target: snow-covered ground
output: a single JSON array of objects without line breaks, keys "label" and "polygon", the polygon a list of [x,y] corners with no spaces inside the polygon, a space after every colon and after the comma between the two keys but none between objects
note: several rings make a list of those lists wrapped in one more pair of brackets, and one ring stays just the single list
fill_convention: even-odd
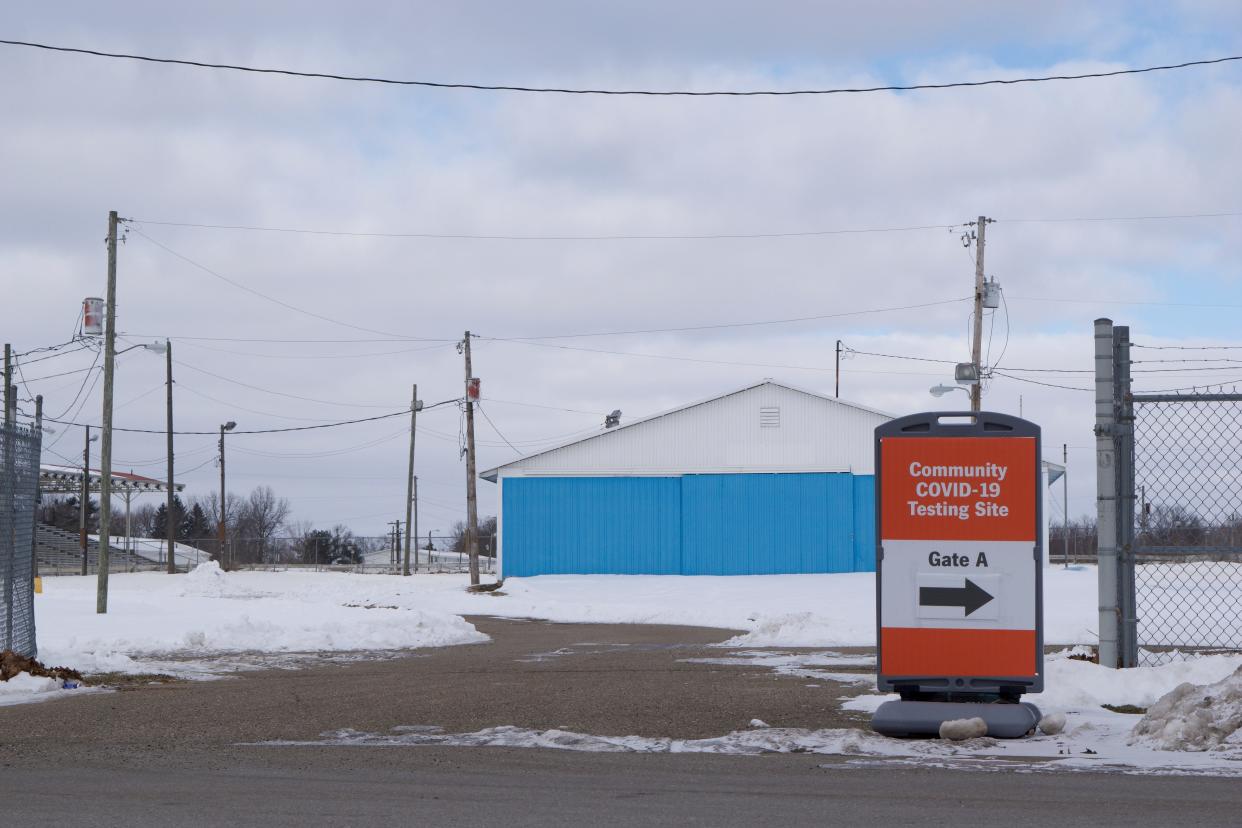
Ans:
[{"label": "snow-covered ground", "polygon": [[[866,573],[831,575],[714,577],[644,576],[548,576],[507,580],[499,593],[467,594],[465,575],[367,575],[339,572],[222,572],[210,561],[186,576],[155,572],[114,574],[110,577],[109,612],[95,614],[96,577],[66,576],[44,579],[44,592],[35,600],[40,660],[91,672],[219,672],[219,654],[272,654],[396,650],[486,640],[460,615],[477,614],[577,622],[676,624],[730,628],[747,631],[727,643],[731,646],[868,646],[874,643],[874,575]],[[1046,580],[1047,641],[1068,644],[1090,642],[1096,614],[1094,569],[1048,569]]]},{"label": "snow-covered ground", "polygon": [[[814,681],[851,683],[864,694],[839,700],[846,709],[868,712],[889,697],[866,691],[873,677],[856,669],[871,664],[871,656],[827,651],[821,648],[874,645],[874,574],[725,577],[631,576],[549,576],[507,580],[500,592],[467,594],[465,575],[366,575],[338,572],[223,572],[209,563],[188,575],[141,573],[111,575],[108,614],[95,614],[95,577],[49,577],[35,603],[41,661],[89,672],[158,672],[197,678],[264,666],[295,666],[301,653],[336,653],[340,658],[375,657],[386,652],[487,641],[462,615],[478,614],[575,622],[680,624],[740,629],[716,662],[764,667]],[[1065,712],[1069,721],[1063,733],[1008,742],[985,739],[956,743],[892,740],[863,731],[805,731],[763,727],[697,742],[495,728],[475,734],[444,734],[419,727],[392,734],[337,733],[323,743],[508,744],[591,750],[694,751],[737,753],[794,750],[957,763],[984,762],[983,767],[997,767],[996,758],[1054,759],[1057,767],[1090,768],[1112,767],[1143,772],[1229,773],[1242,771],[1242,745],[1223,739],[1214,751],[1162,751],[1177,734],[1228,729],[1233,712],[1206,723],[1195,719],[1205,692],[1183,690],[1144,738],[1132,740],[1131,732],[1141,716],[1108,711],[1100,705],[1148,707],[1186,681],[1198,686],[1220,682],[1242,667],[1242,656],[1189,657],[1167,664],[1118,672],[1065,656],[1049,659],[1045,693],[1028,697],[1046,712]],[[1045,638],[1052,644],[1094,643],[1096,572],[1091,567],[1045,569]],[[0,704],[59,696],[45,679],[5,686]],[[822,649],[775,653],[758,647]],[[1242,694],[1242,677],[1229,693]]]}]

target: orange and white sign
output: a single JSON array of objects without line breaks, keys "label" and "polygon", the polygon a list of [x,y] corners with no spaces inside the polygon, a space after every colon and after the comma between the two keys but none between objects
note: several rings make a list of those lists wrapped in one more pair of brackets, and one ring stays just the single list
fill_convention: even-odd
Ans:
[{"label": "orange and white sign", "polygon": [[1039,589],[1038,427],[1003,415],[989,415],[1027,426],[1035,436],[992,436],[976,430],[962,436],[938,436],[949,428],[937,428],[930,436],[907,435],[885,425],[878,431],[879,511],[879,643],[881,684],[892,677],[1033,679],[1041,673]]}]

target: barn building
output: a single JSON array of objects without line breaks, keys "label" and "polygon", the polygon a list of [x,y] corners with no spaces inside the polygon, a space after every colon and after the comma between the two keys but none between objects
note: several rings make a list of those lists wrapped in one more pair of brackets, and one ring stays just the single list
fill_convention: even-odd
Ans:
[{"label": "barn building", "polygon": [[723,575],[873,571],[875,566],[874,494],[874,429],[891,417],[864,407],[769,380],[720,396],[601,431],[586,438],[513,461],[481,474],[499,486],[499,575],[510,577],[549,574],[654,574]]}]

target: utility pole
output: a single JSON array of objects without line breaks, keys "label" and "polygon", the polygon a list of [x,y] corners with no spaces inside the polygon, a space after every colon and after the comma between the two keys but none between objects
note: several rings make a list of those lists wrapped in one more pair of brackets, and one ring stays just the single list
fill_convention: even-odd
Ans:
[{"label": "utility pole", "polygon": [[390,547],[390,565],[397,566],[400,546],[401,526],[401,520],[398,519],[387,523],[392,528],[389,535]]},{"label": "utility pole", "polygon": [[467,466],[466,470],[467,512],[467,548],[469,559],[470,584],[479,585],[477,504],[476,493],[476,468],[473,400],[471,350],[471,334],[467,329],[464,339],[464,348],[466,389],[465,402],[466,414]]},{"label": "utility pole", "polygon": [[981,410],[982,372],[981,365],[984,279],[985,227],[993,220],[981,215],[977,220],[976,235],[974,317],[974,325],[972,347],[972,361],[976,370],[976,383],[970,388],[971,410],[977,412]]},{"label": "utility pole", "polygon": [[219,450],[220,482],[220,516],[218,528],[218,542],[219,548],[218,555],[221,564],[225,569],[229,569],[229,562],[226,556],[227,540],[227,522],[225,463],[225,447],[224,438],[225,432],[233,429],[237,424],[233,421],[220,425]]},{"label": "utility pole", "polygon": [[97,567],[97,614],[107,613],[111,503],[112,423],[113,413],[113,389],[116,333],[116,281],[118,216],[116,211],[110,211],[108,215],[106,321],[104,356],[104,376],[101,449],[101,467],[98,562]]},{"label": "utility pole", "polygon": [[175,554],[177,529],[177,521],[174,514],[175,491],[174,472],[173,392],[171,339],[166,339],[166,407],[167,429],[167,469],[168,487],[166,513],[167,547],[167,574],[176,574]]},{"label": "utility pole", "polygon": [[[416,425],[417,414],[422,405],[418,399],[417,384],[414,383],[412,390],[410,439],[407,486],[406,524],[407,530],[404,547],[403,575],[408,577],[411,573],[411,536],[415,535],[417,523],[415,503],[416,494],[415,461]],[[415,554],[414,568],[417,569],[417,558]]]},{"label": "utility pole", "polygon": [[1068,496],[1067,492],[1068,474],[1068,453],[1067,444],[1063,444],[1063,472],[1062,476],[1063,484],[1063,506],[1064,568],[1068,568],[1069,556],[1068,507]]},{"label": "utility pole", "polygon": [[836,354],[836,361],[835,384],[834,397],[839,399],[840,371],[840,366],[842,347],[842,342],[839,338],[836,342],[835,352]]},{"label": "utility pole", "polygon": [[79,520],[79,537],[81,553],[81,575],[86,576],[88,571],[87,517],[89,493],[89,449],[91,440],[90,425],[85,425],[85,438],[83,460],[83,474],[80,499]]}]

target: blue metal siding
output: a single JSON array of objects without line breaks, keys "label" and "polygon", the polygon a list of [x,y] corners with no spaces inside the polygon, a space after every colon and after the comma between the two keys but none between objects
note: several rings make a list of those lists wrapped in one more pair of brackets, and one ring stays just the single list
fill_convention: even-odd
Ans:
[{"label": "blue metal siding", "polygon": [[853,476],[854,530],[853,550],[854,554],[852,571],[871,572],[876,571],[876,530],[875,477],[869,476]]},{"label": "blue metal siding", "polygon": [[841,473],[792,473],[788,474],[716,474],[675,477],[569,477],[505,478],[503,490],[504,576],[576,573],[723,575],[874,571],[874,478]]},{"label": "blue metal siding", "polygon": [[604,478],[600,477],[542,478],[506,478],[503,487],[503,567],[505,577],[545,574],[678,574],[680,570],[680,480],[675,477]]}]

